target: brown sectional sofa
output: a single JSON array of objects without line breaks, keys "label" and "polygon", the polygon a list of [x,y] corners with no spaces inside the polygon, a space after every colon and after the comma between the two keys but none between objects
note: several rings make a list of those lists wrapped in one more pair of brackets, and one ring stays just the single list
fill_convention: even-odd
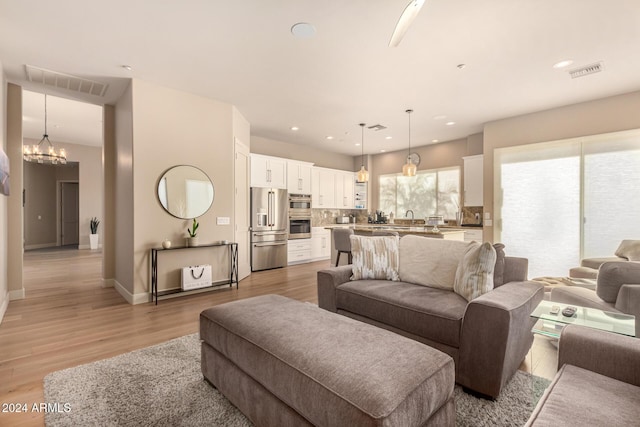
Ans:
[{"label": "brown sectional sofa", "polygon": [[[320,307],[397,333],[424,343],[448,354],[454,359],[456,368],[456,382],[469,389],[483,395],[495,398],[523,361],[533,341],[531,329],[535,322],[529,315],[543,298],[543,286],[527,279],[528,262],[525,258],[505,257],[502,246],[498,246],[494,289],[470,302],[451,290],[434,288],[406,281],[402,277],[415,277],[416,272],[424,271],[423,283],[429,281],[429,274],[438,274],[438,256],[421,257],[414,245],[423,243],[414,239],[430,240],[427,245],[437,245],[438,240],[407,235],[400,240],[400,281],[376,280],[351,280],[352,265],[320,270],[317,275],[318,299]],[[450,247],[452,243],[443,243],[443,248]],[[435,258],[434,265],[428,265]]]},{"label": "brown sectional sofa", "polygon": [[558,364],[559,370],[525,426],[626,426],[639,425],[640,419],[640,340],[634,337],[630,337],[574,325],[567,325],[563,330],[559,341]]}]

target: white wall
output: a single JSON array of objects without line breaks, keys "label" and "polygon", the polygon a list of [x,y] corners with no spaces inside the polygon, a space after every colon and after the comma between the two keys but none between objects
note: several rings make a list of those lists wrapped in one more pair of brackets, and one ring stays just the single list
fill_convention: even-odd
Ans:
[{"label": "white wall", "polygon": [[[7,222],[7,198],[0,194],[0,235],[3,238],[0,238],[0,323],[8,306],[9,300],[7,278]],[[1,61],[0,64],[0,146],[5,153],[7,152],[6,137],[5,131],[6,127],[6,102],[5,89],[6,83]]]}]

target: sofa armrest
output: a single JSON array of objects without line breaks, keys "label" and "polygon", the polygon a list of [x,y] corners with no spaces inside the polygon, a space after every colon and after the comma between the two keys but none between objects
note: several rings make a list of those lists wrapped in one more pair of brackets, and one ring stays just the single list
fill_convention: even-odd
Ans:
[{"label": "sofa armrest", "polygon": [[558,370],[565,364],[568,364],[592,371],[636,386],[640,386],[640,340],[634,337],[625,336],[613,333],[575,325],[567,325],[562,330],[559,342],[558,359]]},{"label": "sofa armrest", "polygon": [[[636,316],[636,319],[640,318],[640,284],[624,284],[620,287],[616,301],[615,308],[624,313]],[[636,281],[640,282],[640,276]],[[636,335],[640,331],[636,330]]]},{"label": "sofa armrest", "polygon": [[349,281],[352,274],[352,265],[344,265],[323,270],[317,271],[317,283],[318,303],[319,307],[333,312],[337,312],[336,297],[336,288],[340,285]]},{"label": "sofa armrest", "polygon": [[597,295],[603,300],[610,303],[615,303],[620,287],[624,284],[629,284],[640,283],[640,262],[627,261],[606,262],[601,265],[598,271],[596,290]]},{"label": "sofa armrest", "polygon": [[497,397],[505,383],[509,380],[526,356],[533,341],[532,327],[535,321],[530,315],[543,298],[544,288],[541,284],[533,281],[507,283],[473,300],[468,304],[463,321],[460,345],[458,381],[461,384],[488,396]]},{"label": "sofa armrest", "polygon": [[505,259],[505,266],[504,277],[503,281],[505,284],[511,282],[519,282],[528,280],[528,258],[510,257],[506,256]]}]

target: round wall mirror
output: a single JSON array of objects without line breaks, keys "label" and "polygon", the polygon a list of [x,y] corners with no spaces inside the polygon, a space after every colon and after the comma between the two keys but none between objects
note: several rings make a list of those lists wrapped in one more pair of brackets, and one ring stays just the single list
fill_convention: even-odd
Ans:
[{"label": "round wall mirror", "polygon": [[168,213],[178,218],[185,219],[197,218],[207,212],[213,203],[214,197],[214,187],[209,177],[200,169],[193,166],[183,165],[179,165],[168,169],[162,176],[159,181],[157,193],[160,203]]}]

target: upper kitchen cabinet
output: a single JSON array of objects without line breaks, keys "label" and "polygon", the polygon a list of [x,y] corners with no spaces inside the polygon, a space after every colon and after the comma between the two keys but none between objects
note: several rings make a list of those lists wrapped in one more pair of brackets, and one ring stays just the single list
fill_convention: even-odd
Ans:
[{"label": "upper kitchen cabinet", "polygon": [[287,163],[286,159],[279,158],[254,154],[251,154],[251,187],[272,188],[278,188],[287,189]]},{"label": "upper kitchen cabinet", "polygon": [[354,172],[336,171],[335,177],[336,183],[336,198],[335,196],[336,207],[340,209],[353,209],[355,204],[354,202],[355,180]]},{"label": "upper kitchen cabinet", "polygon": [[464,206],[483,206],[483,155],[476,155],[472,156],[463,157],[464,163]]},{"label": "upper kitchen cabinet", "polygon": [[312,167],[312,208],[336,208],[335,195],[335,170],[315,167]]},{"label": "upper kitchen cabinet", "polygon": [[312,163],[293,161],[287,161],[287,186],[289,194],[312,194]]}]

